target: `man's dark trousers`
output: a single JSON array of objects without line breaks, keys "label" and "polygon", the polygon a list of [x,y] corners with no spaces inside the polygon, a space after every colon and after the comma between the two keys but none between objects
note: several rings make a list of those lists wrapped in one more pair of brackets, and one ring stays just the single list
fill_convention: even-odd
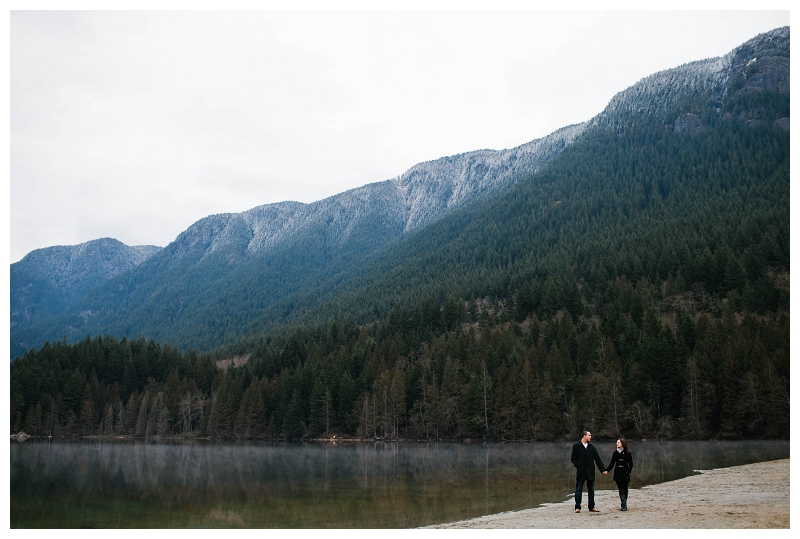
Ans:
[{"label": "man's dark trousers", "polygon": [[594,492],[594,480],[587,480],[581,479],[576,481],[575,500],[575,508],[580,510],[582,499],[582,492],[584,481],[587,485],[588,495],[588,507],[590,511],[595,507]]}]

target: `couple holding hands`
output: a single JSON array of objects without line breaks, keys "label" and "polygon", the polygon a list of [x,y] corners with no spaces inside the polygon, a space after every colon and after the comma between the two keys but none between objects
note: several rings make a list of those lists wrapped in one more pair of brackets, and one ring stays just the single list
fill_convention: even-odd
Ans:
[{"label": "couple holding hands", "polygon": [[605,476],[613,467],[614,471],[613,478],[618,487],[622,511],[627,511],[628,485],[630,481],[630,473],[633,467],[632,456],[626,440],[620,437],[616,442],[616,449],[607,468],[603,464],[596,449],[590,442],[592,437],[591,432],[584,430],[580,441],[575,443],[572,449],[571,460],[577,471],[575,494],[575,513],[580,513],[581,505],[583,484],[587,483],[588,495],[588,511],[593,512],[599,512],[595,507],[594,499],[595,463]]}]

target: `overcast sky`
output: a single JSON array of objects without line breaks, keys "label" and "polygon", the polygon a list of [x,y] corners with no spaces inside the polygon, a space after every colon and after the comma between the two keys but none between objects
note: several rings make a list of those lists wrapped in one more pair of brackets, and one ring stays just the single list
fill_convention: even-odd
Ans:
[{"label": "overcast sky", "polygon": [[419,162],[476,149],[513,147],[597,115],[614,95],[651,73],[695,60],[722,55],[759,33],[789,24],[789,12],[299,12],[16,12],[10,15],[10,258],[13,263],[34,249],[112,237],[130,245],[166,245],[191,224],[208,214],[243,211],[262,204],[287,200],[310,202],[365,184],[393,178]]}]

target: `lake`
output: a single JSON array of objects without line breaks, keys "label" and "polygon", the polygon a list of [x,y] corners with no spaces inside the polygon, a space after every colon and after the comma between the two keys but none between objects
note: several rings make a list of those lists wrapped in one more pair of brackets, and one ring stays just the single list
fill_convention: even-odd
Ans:
[{"label": "lake", "polygon": [[[574,470],[569,462],[571,443],[509,443],[501,444],[403,443],[303,444],[117,441],[11,443],[10,453],[10,525],[15,528],[407,528],[458,520],[563,501],[574,491]],[[634,461],[631,489],[692,475],[694,471],[790,457],[789,441],[755,441],[707,442],[632,442]],[[606,465],[615,445],[611,441],[594,443]],[[596,489],[617,488],[609,477],[598,476]]]}]

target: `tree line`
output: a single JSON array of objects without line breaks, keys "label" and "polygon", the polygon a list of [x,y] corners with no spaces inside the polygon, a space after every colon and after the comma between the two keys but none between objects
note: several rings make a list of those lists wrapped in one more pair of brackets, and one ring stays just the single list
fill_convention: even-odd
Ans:
[{"label": "tree line", "polygon": [[[32,435],[198,436],[219,439],[297,439],[348,435],[362,438],[446,440],[560,440],[587,426],[600,436],[624,435],[641,438],[785,438],[789,425],[789,325],[787,312],[755,313],[737,310],[735,297],[715,298],[702,289],[665,296],[664,287],[642,279],[635,284],[621,277],[594,289],[557,282],[533,283],[506,299],[423,301],[407,309],[397,308],[381,323],[359,326],[351,319],[312,329],[299,329],[285,338],[267,338],[235,363],[218,366],[219,358],[174,349],[141,339],[89,338],[76,344],[54,343],[26,354],[11,365],[11,432],[23,430]],[[563,297],[573,297],[574,314],[565,306],[551,313],[544,291],[538,303],[536,289],[556,286]]]}]

